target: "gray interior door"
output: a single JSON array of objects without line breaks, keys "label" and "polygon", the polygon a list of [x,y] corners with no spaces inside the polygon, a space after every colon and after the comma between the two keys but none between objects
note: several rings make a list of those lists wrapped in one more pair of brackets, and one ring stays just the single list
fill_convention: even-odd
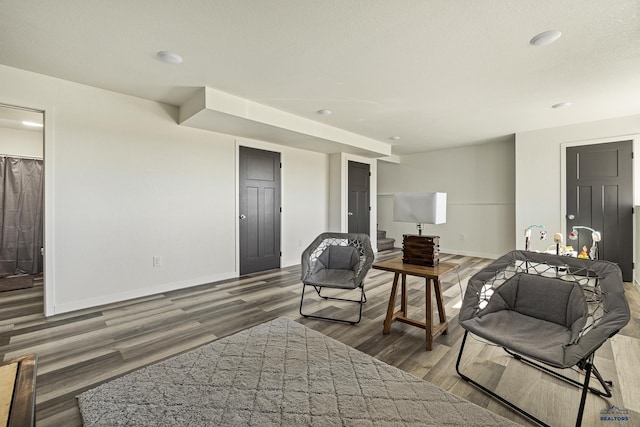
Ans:
[{"label": "gray interior door", "polygon": [[[571,232],[573,226],[587,226],[601,232],[602,240],[599,244],[599,258],[617,263],[622,270],[624,281],[632,281],[633,273],[633,204],[632,181],[632,140],[611,143],[590,145],[567,148],[566,182],[567,206],[566,221],[567,233]],[[578,230],[578,240],[566,242],[578,251],[584,246],[591,247],[591,234],[586,230]]]},{"label": "gray interior door", "polygon": [[272,269],[280,267],[281,190],[280,185],[280,153],[244,147],[240,147],[239,154],[239,207],[240,211],[239,228],[239,239],[240,275]]},{"label": "gray interior door", "polygon": [[369,188],[370,176],[369,165],[352,161],[348,161],[348,232],[353,233],[365,233],[369,236],[370,228],[370,201]]}]

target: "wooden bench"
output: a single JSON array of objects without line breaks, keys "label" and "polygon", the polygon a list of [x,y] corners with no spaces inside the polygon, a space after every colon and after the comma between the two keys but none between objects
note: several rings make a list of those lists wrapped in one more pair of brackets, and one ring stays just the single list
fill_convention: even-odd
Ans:
[{"label": "wooden bench", "polygon": [[37,355],[28,355],[0,363],[0,426],[14,427],[23,426],[35,426],[35,391],[36,381],[37,359]]}]

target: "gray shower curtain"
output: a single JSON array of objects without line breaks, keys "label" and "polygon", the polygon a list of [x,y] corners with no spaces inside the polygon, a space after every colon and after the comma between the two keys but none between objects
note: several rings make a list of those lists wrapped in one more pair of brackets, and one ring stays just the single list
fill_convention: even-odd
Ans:
[{"label": "gray shower curtain", "polygon": [[23,273],[34,274],[42,272],[42,261],[41,250],[43,242],[43,217],[42,213],[43,189],[43,160],[8,157],[0,157],[0,277]]}]

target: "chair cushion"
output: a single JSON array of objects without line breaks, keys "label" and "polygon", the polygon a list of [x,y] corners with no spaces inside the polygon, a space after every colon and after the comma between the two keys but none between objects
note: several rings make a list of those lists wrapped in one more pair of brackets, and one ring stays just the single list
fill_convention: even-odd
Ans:
[{"label": "chair cushion", "polygon": [[558,367],[564,366],[565,360],[565,348],[575,342],[586,322],[588,308],[583,290],[578,283],[550,277],[519,273],[509,278],[495,290],[487,305],[472,318],[461,322],[464,328],[477,335],[522,354]]},{"label": "chair cushion", "polygon": [[477,314],[482,317],[487,313],[505,309],[512,310],[527,316],[559,324],[571,329],[577,321],[581,322],[580,329],[584,326],[585,317],[588,311],[586,300],[583,290],[578,283],[566,281],[556,278],[524,274],[516,274],[498,287],[485,308]]},{"label": "chair cushion", "polygon": [[318,258],[315,269],[317,271],[322,269],[343,270],[356,270],[360,261],[358,251],[353,246],[343,246],[331,245],[326,248]]},{"label": "chair cushion", "polygon": [[496,312],[486,314],[480,317],[476,317],[461,322],[462,327],[480,337],[505,347],[523,355],[528,356],[556,367],[564,367],[565,361],[564,348],[572,342],[572,331],[563,325],[529,316],[510,310],[501,310]]},{"label": "chair cushion", "polygon": [[304,282],[305,284],[310,285],[334,288],[349,289],[354,289],[357,287],[355,281],[355,271],[343,269],[320,269],[309,276]]}]

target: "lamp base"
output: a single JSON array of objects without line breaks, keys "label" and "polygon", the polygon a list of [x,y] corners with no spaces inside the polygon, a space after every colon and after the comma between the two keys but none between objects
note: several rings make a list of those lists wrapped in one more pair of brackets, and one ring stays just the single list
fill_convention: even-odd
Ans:
[{"label": "lamp base", "polygon": [[434,267],[439,264],[439,236],[413,235],[403,235],[403,263],[413,264]]}]

